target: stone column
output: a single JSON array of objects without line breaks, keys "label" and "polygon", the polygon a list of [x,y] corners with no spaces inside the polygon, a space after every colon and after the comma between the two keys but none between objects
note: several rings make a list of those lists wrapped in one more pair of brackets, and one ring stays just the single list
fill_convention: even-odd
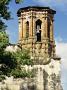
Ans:
[{"label": "stone column", "polygon": [[46,11],[45,20],[45,32],[46,44],[46,48],[45,46],[46,50],[45,49],[46,52],[46,57],[49,56],[49,52],[48,47],[49,49],[48,40],[48,16]]},{"label": "stone column", "polygon": [[26,22],[24,18],[23,23],[23,38],[26,38]]},{"label": "stone column", "polygon": [[19,17],[19,39],[20,41],[23,37],[23,18],[21,17]]},{"label": "stone column", "polygon": [[50,27],[50,40],[53,41],[54,39],[53,34],[54,36],[53,29],[53,20],[51,20]]},{"label": "stone column", "polygon": [[31,14],[30,19],[30,24],[29,35],[31,38],[33,35],[33,12],[31,10],[30,16]]},{"label": "stone column", "polygon": [[48,40],[48,16],[46,14],[45,19],[45,34],[46,32],[45,36]]},{"label": "stone column", "polygon": [[45,39],[46,33],[45,22],[45,17],[43,17],[42,20],[42,24],[41,35],[43,39]]},{"label": "stone column", "polygon": [[54,35],[53,29],[54,25],[53,27],[53,21],[55,20],[51,19],[50,24],[50,39],[52,42],[51,41],[52,49],[52,53],[51,51],[52,55],[53,57],[55,53],[55,48]]},{"label": "stone column", "polygon": [[43,73],[43,69],[40,64],[37,68],[38,69],[37,73],[36,82],[36,86],[37,86],[36,90],[44,90],[44,84]]},{"label": "stone column", "polygon": [[35,17],[33,17],[33,37],[35,37],[36,30],[36,26]]}]

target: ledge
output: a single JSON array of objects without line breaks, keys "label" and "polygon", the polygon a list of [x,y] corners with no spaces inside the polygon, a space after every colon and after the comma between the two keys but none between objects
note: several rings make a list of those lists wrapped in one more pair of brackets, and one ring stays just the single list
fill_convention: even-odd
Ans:
[{"label": "ledge", "polygon": [[50,7],[37,6],[27,6],[29,7],[24,7],[19,9],[17,12],[18,17],[20,17],[22,10],[24,12],[32,10],[33,11],[35,11],[40,10],[38,11],[42,10],[40,11],[44,10],[47,11],[52,14],[56,14],[56,11],[52,9],[48,8]]},{"label": "ledge", "polygon": [[53,59],[56,60],[61,60],[61,57],[57,56],[54,56]]}]

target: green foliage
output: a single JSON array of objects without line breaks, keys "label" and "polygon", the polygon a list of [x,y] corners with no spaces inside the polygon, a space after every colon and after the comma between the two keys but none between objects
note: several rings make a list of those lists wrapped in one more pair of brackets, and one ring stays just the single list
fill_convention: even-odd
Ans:
[{"label": "green foliage", "polygon": [[10,12],[8,11],[9,7],[8,9],[9,2],[12,0],[0,0],[0,17],[2,17],[2,18],[7,20],[10,19]]},{"label": "green foliage", "polygon": [[0,59],[0,65],[1,63],[0,70],[3,75],[11,76],[10,75],[10,74],[13,68],[14,70],[17,66],[17,62],[16,59],[13,54],[14,53],[7,52],[3,52],[3,54],[1,58]]},{"label": "green foliage", "polygon": [[[6,58],[10,55],[7,56],[5,51],[4,50],[9,43],[9,39],[5,31],[0,31],[0,81],[4,79],[5,76],[3,75],[7,74],[8,71],[10,71],[10,70],[7,65],[6,64]],[[7,61],[7,63],[8,63],[8,62]],[[9,70],[8,70],[8,69],[9,69]]]},{"label": "green foliage", "polygon": [[14,53],[7,52],[3,52],[3,54],[1,58],[0,59],[0,66],[1,64],[0,69],[0,75],[12,76],[11,75],[11,73],[13,69],[17,68],[17,64],[16,59],[13,54]]},{"label": "green foliage", "polygon": [[13,78],[17,78],[28,77],[33,77],[33,72],[31,71],[27,71],[23,68],[21,68],[21,66],[28,65],[33,65],[33,61],[30,59],[29,52],[28,50],[22,49],[24,50],[19,50],[16,52],[12,52],[4,51],[2,57],[1,59],[0,57],[0,65],[1,63],[0,69],[0,73],[1,71],[0,75],[13,76],[15,77]]},{"label": "green foliage", "polygon": [[27,74],[25,70],[23,71],[20,69],[14,69],[11,73],[13,74],[11,75],[15,77],[13,78],[19,78],[22,77],[20,78],[25,77],[27,76]]},{"label": "green foliage", "polygon": [[8,5],[10,1],[11,0],[0,0],[0,31],[5,31],[6,30],[6,26],[4,22],[3,23],[3,19],[9,20],[11,16],[10,17],[10,12],[8,11],[9,9],[8,10]]},{"label": "green foliage", "polygon": [[3,23],[1,19],[0,22],[0,32],[3,31],[5,31],[6,27],[7,27],[4,22]]},{"label": "green foliage", "polygon": [[24,1],[22,0],[15,0],[16,4],[18,4]]},{"label": "green foliage", "polygon": [[7,32],[1,31],[0,34],[0,51],[4,49],[9,43],[9,39],[6,33]]},{"label": "green foliage", "polygon": [[[9,7],[8,6],[10,2],[11,1],[13,0],[0,0],[0,17],[2,17],[2,18],[7,20],[10,19],[11,16],[10,15]],[[23,0],[15,0],[15,3],[19,3]]]},{"label": "green foliage", "polygon": [[[6,57],[5,58],[4,50],[9,43],[9,40],[7,35],[6,32],[2,31],[0,33],[0,64],[2,64],[2,63]],[[1,70],[1,66],[0,68]],[[3,64],[3,66],[4,66],[4,65]]]},{"label": "green foliage", "polygon": [[14,53],[9,52],[5,51],[3,54],[2,64],[3,63],[5,63],[9,68],[13,69],[17,67],[17,61],[15,55],[14,57]]},{"label": "green foliage", "polygon": [[[21,65],[32,65],[32,60],[31,62],[30,57],[27,53],[29,52],[24,51],[26,52],[22,51],[17,51],[16,53],[12,52],[13,53],[9,52],[6,52],[5,49],[6,47],[9,43],[9,39],[5,31],[6,30],[6,26],[4,22],[2,21],[3,19],[8,20],[11,18],[11,17],[8,5],[10,4],[8,3],[12,0],[0,0],[0,82],[3,78],[4,80],[5,75],[9,76],[14,75],[12,76],[19,77],[25,76],[28,74],[23,73],[21,70]],[[15,0],[15,3],[19,3],[22,1],[20,0]],[[15,69],[15,73],[14,71]]]},{"label": "green foliage", "polygon": [[[3,23],[3,19],[7,20],[11,19],[11,12],[9,10],[9,6],[8,8],[10,1],[13,1],[11,0],[0,0],[0,31],[5,30],[6,30],[6,26],[4,22]],[[21,0],[15,0],[15,3],[18,4],[23,1]]]},{"label": "green foliage", "polygon": [[4,75],[0,75],[0,82],[5,79],[5,76]]},{"label": "green foliage", "polygon": [[30,58],[29,51],[24,49],[20,51],[17,51],[15,54],[15,56],[17,61],[19,65],[32,65],[33,63],[33,62]]},{"label": "green foliage", "polygon": [[15,77],[16,78],[28,77],[32,77],[33,75],[32,71],[27,71],[23,68],[22,70],[21,66],[24,65],[22,66],[27,65],[33,65],[33,62],[30,58],[29,51],[24,49],[22,50],[20,52],[20,50],[14,53],[13,55],[15,56],[17,64],[16,63],[17,67],[16,68],[12,70],[11,75]]},{"label": "green foliage", "polygon": [[14,78],[23,78],[27,77],[30,78],[34,77],[34,73],[31,69],[31,71],[28,70],[27,72],[24,68],[23,70],[21,69],[14,69],[11,73],[13,77],[14,75]]},{"label": "green foliage", "polygon": [[[33,62],[30,58],[29,51],[24,49],[20,50],[19,50],[16,52],[11,52],[5,51],[6,46],[9,44],[9,40],[7,34],[6,36],[6,32],[2,32],[1,30],[0,35],[0,76],[2,75],[6,76],[4,75],[9,76],[13,75],[15,78],[19,77],[17,78],[22,77],[31,77],[32,75],[32,73],[30,72],[26,72],[26,71],[21,69],[21,66],[24,65],[33,65]],[[3,78],[1,77],[1,81]]]}]

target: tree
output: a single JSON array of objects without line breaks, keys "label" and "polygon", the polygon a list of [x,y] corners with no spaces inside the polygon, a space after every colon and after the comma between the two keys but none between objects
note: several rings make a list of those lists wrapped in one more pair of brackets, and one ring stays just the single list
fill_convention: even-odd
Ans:
[{"label": "tree", "polygon": [[16,4],[17,4],[23,1],[24,0],[15,0]]},{"label": "tree", "polygon": [[29,50],[23,49],[20,51],[18,50],[15,54],[16,59],[19,65],[33,65],[33,61],[30,59],[30,57],[29,53],[30,55]]},{"label": "tree", "polygon": [[[12,0],[0,0],[0,17],[4,17],[2,18],[7,20],[10,19],[10,12],[7,10],[9,10],[9,6],[8,8],[9,2]],[[22,1],[20,0],[15,0],[16,3],[20,3]]]},{"label": "tree", "polygon": [[[8,36],[5,31],[6,30],[6,26],[4,22],[2,21],[3,19],[8,20],[11,18],[10,12],[8,7],[9,3],[11,0],[0,0],[0,79],[1,81],[3,77],[4,80],[4,75],[8,75],[6,76],[10,75],[8,76],[12,75],[16,77],[30,76],[31,74],[30,73],[32,72],[28,72],[28,74],[24,69],[23,73],[20,66],[23,65],[32,65],[33,63],[30,58],[29,54],[27,54],[28,52],[24,50],[23,51],[19,51],[15,53],[6,52],[5,49],[8,44],[9,44],[9,40]],[[21,2],[21,0],[15,0],[15,2],[16,4]]]},{"label": "tree", "polygon": [[11,71],[17,67],[17,61],[15,56],[13,55],[15,54],[10,52],[4,51],[1,58],[0,59],[0,65],[1,63],[0,70],[2,75],[8,75],[6,76],[10,75]]},{"label": "tree", "polygon": [[[3,30],[7,29],[6,28],[6,27],[3,21],[1,20],[3,19],[7,20],[11,19],[10,10],[9,12],[9,7],[8,6],[11,0],[0,0],[0,31]],[[18,4],[23,0],[15,0],[15,3]]]},{"label": "tree", "polygon": [[[8,20],[11,18],[10,11],[9,12],[9,7],[8,6],[11,0],[0,0],[0,60],[2,55],[3,56],[4,49],[9,43],[9,39],[5,31],[6,30],[6,26],[4,22],[3,23],[3,19]],[[21,0],[15,0],[16,4],[18,2],[19,4]]]},{"label": "tree", "polygon": [[0,32],[3,31],[5,31],[6,27],[7,27],[4,22],[3,23],[1,19],[0,22]]},{"label": "tree", "polygon": [[[5,29],[6,27],[4,23],[0,20],[0,80],[5,79],[4,75],[3,77],[3,73],[2,70],[3,72],[5,67],[5,71],[6,73],[7,68],[6,70],[5,65],[4,60],[6,57],[4,56],[7,56],[5,52],[4,51],[4,50],[9,43],[9,39],[7,33],[6,35]],[[3,62],[4,64],[2,64]]]},{"label": "tree", "polygon": [[5,79],[1,76],[6,76],[4,75],[9,76],[14,76],[16,78],[29,77],[33,77],[34,75],[33,71],[28,71],[30,70],[26,71],[25,68],[21,68],[22,64],[23,66],[26,65],[33,65],[33,62],[30,58],[29,51],[24,49],[23,50],[19,50],[16,52],[10,52],[6,51],[6,53],[4,50],[2,57],[0,59],[0,65],[1,63],[0,70],[0,77],[2,81],[2,78]]},{"label": "tree", "polygon": [[8,11],[9,7],[8,9],[9,2],[12,0],[1,0],[0,3],[0,19],[2,16],[2,18],[7,20],[10,19],[10,12]]},{"label": "tree", "polygon": [[3,51],[4,47],[5,49],[6,47],[9,43],[9,39],[8,36],[5,31],[0,31],[0,52]]}]

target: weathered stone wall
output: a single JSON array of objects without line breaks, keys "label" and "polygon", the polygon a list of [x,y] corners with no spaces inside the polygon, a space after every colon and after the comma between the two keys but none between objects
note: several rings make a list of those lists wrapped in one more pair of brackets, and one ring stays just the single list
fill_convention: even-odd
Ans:
[{"label": "weathered stone wall", "polygon": [[8,45],[5,50],[6,51],[12,52],[16,52],[17,50],[21,50],[21,48],[17,45]]},{"label": "weathered stone wall", "polygon": [[33,78],[27,78],[15,79],[12,77],[8,78],[7,76],[5,81],[4,79],[4,81],[0,83],[0,90],[6,90],[8,89],[4,89],[8,87],[9,90],[62,90],[60,78],[60,60],[57,60],[51,59],[51,62],[49,64],[43,65],[39,65],[27,66],[27,65],[23,67],[27,70],[32,70],[33,68],[36,72],[35,75],[37,75]]},{"label": "weathered stone wall", "polygon": [[[50,54],[50,56],[54,56],[55,52],[55,45],[54,38],[53,29],[54,25],[53,27],[54,19],[54,15],[56,12],[49,8],[46,9],[45,7],[40,9],[39,8],[39,7],[34,8],[33,6],[32,9],[28,7],[28,9],[23,10],[23,8],[20,12],[20,14],[18,18],[19,24],[19,43],[21,44],[22,48],[26,48],[30,50],[31,56],[33,56],[37,58],[37,57],[41,56],[41,58],[45,56],[48,57]],[[37,30],[39,33],[39,29],[41,32],[41,40],[39,43],[37,40]],[[37,29],[36,27],[37,25],[36,23],[39,19],[41,22],[41,28]],[[26,35],[27,31],[26,28],[26,22],[27,22],[29,23],[28,30],[29,28],[28,32],[29,34],[27,38]]]}]

